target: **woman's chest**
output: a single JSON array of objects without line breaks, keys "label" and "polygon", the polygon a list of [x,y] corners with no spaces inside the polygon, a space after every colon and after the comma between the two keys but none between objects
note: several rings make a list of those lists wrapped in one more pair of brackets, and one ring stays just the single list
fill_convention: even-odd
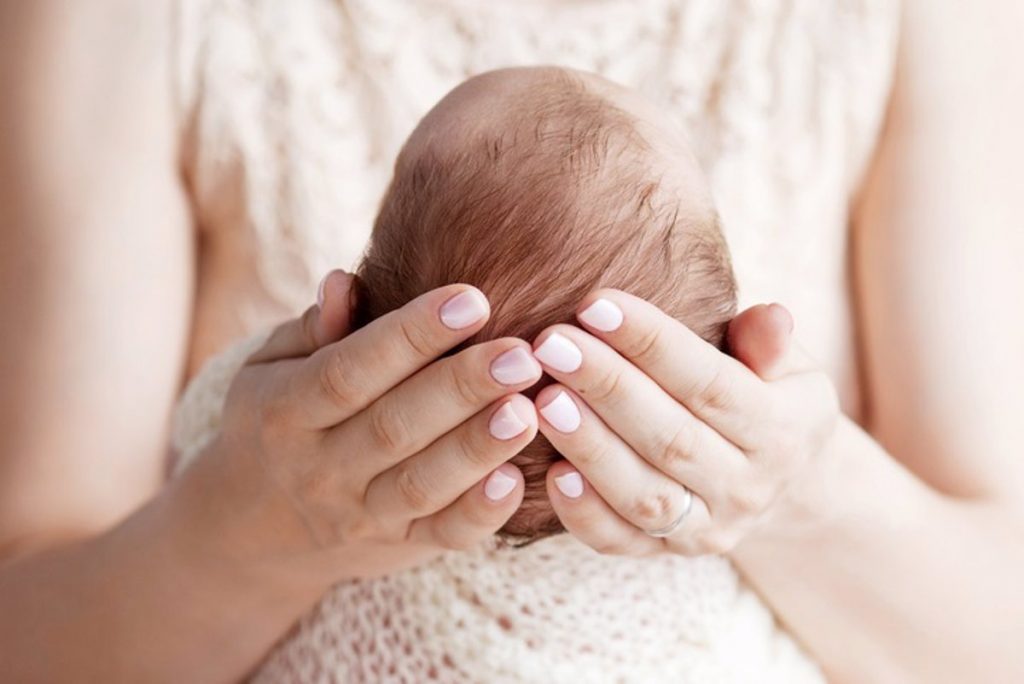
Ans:
[{"label": "woman's chest", "polygon": [[886,2],[762,3],[756,12],[744,4],[706,0],[586,1],[563,3],[344,2],[304,0],[286,6],[260,1],[209,16],[205,48],[194,67],[204,86],[196,96],[189,171],[206,240],[197,321],[196,363],[234,338],[310,304],[318,277],[330,267],[354,268],[366,241],[397,150],[418,120],[446,91],[473,73],[511,64],[554,63],[595,71],[638,90],[674,113],[688,132],[710,178],[734,260],[742,304],[778,300],[794,310],[800,338],[833,374],[852,408],[856,402],[853,340],[846,272],[847,203],[874,140],[887,89],[893,24]]}]

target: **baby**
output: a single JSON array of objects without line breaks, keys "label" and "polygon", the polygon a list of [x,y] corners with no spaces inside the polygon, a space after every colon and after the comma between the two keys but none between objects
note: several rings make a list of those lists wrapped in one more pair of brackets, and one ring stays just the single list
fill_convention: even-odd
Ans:
[{"label": "baby", "polygon": [[[586,292],[598,287],[617,287],[649,300],[720,348],[727,324],[736,312],[736,289],[728,253],[706,183],[676,124],[638,94],[591,74],[558,68],[521,68],[492,71],[461,84],[436,105],[419,124],[397,158],[393,179],[383,199],[367,251],[358,270],[356,326],[361,326],[440,285],[461,281],[479,287],[491,301],[492,315],[485,328],[451,352],[481,341],[508,335],[531,341],[545,326],[574,320],[574,310]],[[564,530],[546,497],[545,472],[560,456],[540,433],[513,461],[525,473],[524,503],[498,534],[507,542],[526,543]],[[527,393],[531,396],[551,380],[546,377]]]}]

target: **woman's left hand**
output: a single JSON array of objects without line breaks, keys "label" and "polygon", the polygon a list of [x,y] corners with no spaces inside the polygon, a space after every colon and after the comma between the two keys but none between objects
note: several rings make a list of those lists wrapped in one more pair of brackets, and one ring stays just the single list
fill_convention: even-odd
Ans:
[{"label": "woman's left hand", "polygon": [[[543,433],[566,459],[550,466],[547,481],[548,496],[566,529],[601,553],[640,555],[669,551],[687,555],[728,554],[777,505],[791,483],[825,456],[840,413],[833,383],[790,340],[793,319],[781,305],[759,305],[740,314],[730,325],[730,348],[742,362],[722,352],[648,302],[619,290],[605,289],[589,294],[576,315],[585,330],[572,325],[554,325],[537,336],[533,353],[556,383],[543,389],[536,398]],[[671,528],[687,508],[688,490],[693,493],[689,511],[671,534],[651,536]]]}]

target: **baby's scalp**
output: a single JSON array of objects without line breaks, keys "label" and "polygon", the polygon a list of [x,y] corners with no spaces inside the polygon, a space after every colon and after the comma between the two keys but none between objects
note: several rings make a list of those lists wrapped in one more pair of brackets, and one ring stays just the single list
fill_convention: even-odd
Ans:
[{"label": "baby's scalp", "polygon": [[[728,252],[707,187],[680,134],[664,123],[638,95],[590,74],[557,68],[502,69],[471,79],[448,94],[421,122],[398,157],[393,178],[383,199],[366,254],[358,270],[356,326],[363,325],[431,289],[452,282],[468,282],[486,292],[493,315],[482,330],[450,353],[484,340],[512,335],[530,341],[550,324],[573,322],[575,309],[586,293],[598,287],[618,287],[652,302],[721,348],[726,326],[736,311],[736,290]],[[560,456],[540,434],[513,461],[526,476],[524,504],[500,531],[508,539],[522,542],[564,531],[546,497],[545,472]],[[551,380],[546,377],[528,393],[532,395]]]}]

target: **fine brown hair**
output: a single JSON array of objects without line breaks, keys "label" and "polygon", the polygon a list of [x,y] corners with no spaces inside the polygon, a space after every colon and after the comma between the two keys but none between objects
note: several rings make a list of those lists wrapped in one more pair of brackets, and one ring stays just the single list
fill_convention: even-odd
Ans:
[{"label": "fine brown hair", "polygon": [[[535,88],[511,105],[494,123],[451,145],[425,147],[412,157],[401,155],[382,201],[368,248],[357,271],[355,324],[357,328],[434,288],[457,281],[480,287],[491,303],[492,315],[482,330],[449,353],[482,341],[513,335],[531,342],[548,325],[573,322],[575,309],[586,294],[598,287],[616,287],[648,300],[721,349],[727,323],[736,313],[736,290],[728,252],[713,210],[693,212],[671,183],[664,183],[651,160],[654,151],[638,130],[632,116],[591,91],[582,81],[562,72],[547,87]],[[561,457],[540,433],[512,462],[522,470],[526,483],[523,505],[498,533],[508,541],[530,541],[565,530],[548,503],[544,480],[549,465]],[[550,380],[547,376],[526,394],[532,396]]]}]

